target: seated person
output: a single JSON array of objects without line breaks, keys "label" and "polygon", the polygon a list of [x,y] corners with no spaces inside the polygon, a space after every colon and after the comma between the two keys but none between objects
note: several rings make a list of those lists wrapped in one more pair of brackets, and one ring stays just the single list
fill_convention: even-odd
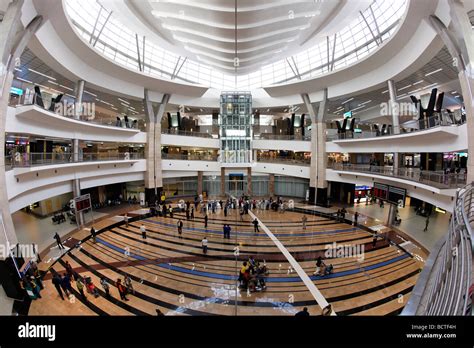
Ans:
[{"label": "seated person", "polygon": [[85,279],[87,291],[92,294],[97,298],[99,295],[98,289],[97,289],[93,283],[91,278],[90,277],[86,277]]}]

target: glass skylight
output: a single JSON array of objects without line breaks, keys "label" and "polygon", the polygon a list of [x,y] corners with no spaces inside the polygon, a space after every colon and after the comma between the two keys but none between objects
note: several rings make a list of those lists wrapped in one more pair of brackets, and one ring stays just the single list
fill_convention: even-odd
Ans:
[{"label": "glass skylight", "polygon": [[[300,76],[296,76],[286,59],[262,66],[259,70],[248,74],[237,76],[226,74],[203,63],[187,59],[177,75],[175,70],[178,60],[184,58],[172,52],[164,50],[150,40],[146,40],[144,73],[166,79],[173,78],[177,81],[207,86],[220,90],[251,90],[276,84],[288,83],[316,77],[348,66],[367,56],[388,40],[396,30],[405,11],[408,0],[375,0],[372,4],[347,26],[334,35],[312,47],[289,58],[291,64],[295,63]],[[113,13],[109,18],[109,11],[103,7],[95,0],[65,0],[67,13],[78,33],[97,50],[117,63],[134,70],[139,70],[137,55],[136,34],[116,19]],[[97,34],[106,23],[98,39]],[[140,37],[140,50],[142,50],[142,42]]]}]

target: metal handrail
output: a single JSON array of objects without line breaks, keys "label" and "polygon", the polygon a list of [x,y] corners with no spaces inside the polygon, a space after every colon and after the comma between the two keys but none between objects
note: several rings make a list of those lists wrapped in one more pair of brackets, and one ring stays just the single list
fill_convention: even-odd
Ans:
[{"label": "metal handrail", "polygon": [[11,156],[5,156],[5,164],[7,170],[17,167],[29,167],[43,165],[49,165],[71,163],[89,162],[98,161],[111,161],[132,160],[143,159],[145,154],[139,153],[123,153],[112,155],[101,153],[83,153],[79,154],[78,159],[74,160],[74,153],[65,153],[55,152],[53,153],[17,153]]},{"label": "metal handrail", "polygon": [[309,135],[304,135],[306,136],[300,135],[284,135],[268,133],[261,133],[259,134],[254,134],[254,140],[286,140],[307,141],[311,141],[311,136]]},{"label": "metal handrail", "polygon": [[473,224],[474,220],[474,187],[472,183],[458,190],[456,199],[447,234],[439,241],[426,262],[426,266],[421,274],[402,315],[474,315],[472,307],[474,300],[474,281],[473,266],[474,244]]},{"label": "metal handrail", "polygon": [[218,155],[202,154],[187,154],[189,155],[183,154],[176,154],[162,153],[162,159],[175,160],[194,160],[213,161],[217,161],[218,159]]},{"label": "metal handrail", "polygon": [[281,163],[298,165],[309,166],[311,162],[311,159],[295,159],[288,157],[279,157],[281,156],[273,157],[265,157],[257,156],[257,162],[268,163]]},{"label": "metal handrail", "polygon": [[404,125],[400,125],[400,134],[394,134],[393,131],[387,130],[383,132],[369,131],[363,131],[359,133],[348,131],[342,133],[330,134],[328,128],[326,137],[327,141],[354,139],[363,139],[399,135],[403,135],[409,133],[413,133],[443,126],[447,127],[452,126],[458,126],[465,123],[465,118],[461,117],[458,120],[454,115],[446,114],[439,114],[439,113],[425,119],[409,121]]},{"label": "metal handrail", "polygon": [[368,164],[352,164],[334,163],[328,168],[335,170],[353,172],[365,172],[385,176],[395,177],[433,186],[439,188],[458,188],[464,186],[466,183],[466,172],[445,174],[444,172],[432,171],[427,171],[411,168],[400,168],[395,170],[392,166],[376,166]]},{"label": "metal handrail", "polygon": [[[200,132],[189,131],[174,129],[162,129],[162,134],[178,135],[183,136],[190,136],[206,138],[214,138],[213,134]],[[216,133],[215,137],[217,138],[218,136]]]},{"label": "metal handrail", "polygon": [[[116,111],[114,111],[121,119],[120,123],[117,119],[113,121],[108,121],[95,118],[95,115],[89,116],[85,115],[81,115],[77,118],[69,114],[69,109],[67,115],[59,112],[49,110],[49,108],[53,102],[52,97],[42,96],[41,101],[44,106],[41,106],[37,94],[31,93],[29,94],[25,94],[18,100],[16,104],[10,104],[10,106],[20,107],[33,105],[59,116],[78,121],[99,125],[114,128],[120,128],[145,130],[144,124],[145,123],[138,119],[142,115],[126,115],[131,118],[128,123],[126,122],[122,115]],[[67,105],[76,103],[74,98],[67,97],[72,100]],[[57,104],[63,104],[65,99]],[[133,120],[137,120],[137,122],[133,124]]]}]

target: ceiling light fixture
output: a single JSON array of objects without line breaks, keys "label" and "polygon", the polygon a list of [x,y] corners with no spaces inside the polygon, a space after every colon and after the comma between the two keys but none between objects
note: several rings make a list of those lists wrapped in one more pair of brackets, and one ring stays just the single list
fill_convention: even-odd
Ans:
[{"label": "ceiling light fixture", "polygon": [[413,86],[421,83],[425,81],[423,80],[419,80],[421,81],[418,81],[414,83],[413,82]]},{"label": "ceiling light fixture", "polygon": [[351,98],[347,100],[340,104],[342,104],[342,105],[355,99],[353,98]]},{"label": "ceiling light fixture", "polygon": [[425,75],[425,76],[429,76],[438,72],[439,72],[443,70],[444,69],[440,68],[439,69],[432,71],[426,74]]},{"label": "ceiling light fixture", "polygon": [[37,74],[45,77],[52,80],[56,80],[56,78],[50,76],[35,70],[30,68],[31,69],[27,69],[30,71]]}]

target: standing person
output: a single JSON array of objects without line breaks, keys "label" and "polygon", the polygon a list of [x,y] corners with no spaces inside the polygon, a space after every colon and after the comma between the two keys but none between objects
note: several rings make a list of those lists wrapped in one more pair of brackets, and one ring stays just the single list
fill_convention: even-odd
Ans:
[{"label": "standing person", "polygon": [[240,221],[243,221],[244,209],[242,209],[244,208],[240,209]]},{"label": "standing person", "polygon": [[146,239],[147,238],[146,235],[146,229],[144,225],[142,224],[140,228],[141,233],[142,235],[142,239]]},{"label": "standing person", "polygon": [[207,236],[204,236],[203,240],[202,238],[202,249],[204,254],[207,254],[208,246],[208,241]]},{"label": "standing person", "polygon": [[173,209],[171,205],[170,204],[169,210],[170,218],[173,218]]},{"label": "standing person", "polygon": [[179,219],[177,225],[178,230],[179,238],[182,238],[182,233],[183,223],[181,219]]},{"label": "standing person", "polygon": [[76,282],[76,286],[81,295],[84,299],[87,299],[84,293],[83,288],[84,290],[84,285],[81,277],[77,277]]},{"label": "standing person", "polygon": [[372,245],[373,249],[376,245],[377,239],[377,233],[375,233],[373,238]]},{"label": "standing person", "polygon": [[253,222],[252,222],[254,226],[254,232],[256,235],[259,231],[259,223],[256,217]]},{"label": "standing person", "polygon": [[226,203],[223,210],[224,214],[224,216],[227,217],[228,207]]},{"label": "standing person", "polygon": [[307,219],[306,215],[303,215],[302,220],[302,229],[305,230],[306,230],[306,227]]},{"label": "standing person", "polygon": [[36,262],[38,263],[42,261],[41,260],[40,254],[37,250],[36,244],[32,243],[32,250],[36,258]]},{"label": "standing person", "polygon": [[56,232],[54,236],[54,238],[56,241],[59,249],[65,249],[64,245],[62,244],[61,239],[57,232]]},{"label": "standing person", "polygon": [[189,220],[190,218],[190,211],[188,205],[186,205],[186,220]]},{"label": "standing person", "polygon": [[354,214],[354,226],[357,226],[358,222],[358,218],[359,214],[360,213],[356,212]]},{"label": "standing person", "polygon": [[123,219],[124,219],[125,226],[128,228],[129,226],[129,219],[127,214],[126,212]]},{"label": "standing person", "polygon": [[70,296],[72,293],[71,278],[65,273],[64,272],[63,277],[61,280],[61,286],[64,292],[67,296]]},{"label": "standing person", "polygon": [[58,273],[52,270],[51,271],[53,275],[52,280],[52,282],[62,300],[64,300],[63,291],[62,293],[61,286],[61,279]]},{"label": "standing person", "polygon": [[425,221],[425,227],[423,231],[424,232],[426,232],[428,229],[429,221],[429,217],[428,215]]},{"label": "standing person", "polygon": [[190,215],[191,220],[194,220],[194,207],[191,207],[191,217]]},{"label": "standing person", "polygon": [[93,242],[96,243],[96,231],[94,227],[92,226],[91,225],[91,229],[90,231],[91,237]]},{"label": "standing person", "polygon": [[231,227],[228,223],[227,225],[227,232],[226,230],[227,234],[227,238],[230,239]]},{"label": "standing person", "polygon": [[65,266],[64,265],[67,274],[69,275],[70,279],[74,279],[73,278],[74,273],[72,267],[68,261],[66,261]]},{"label": "standing person", "polygon": [[110,292],[109,292],[110,290],[109,285],[107,281],[103,276],[100,280],[100,283],[104,290],[106,294],[107,299],[109,296],[110,298]]},{"label": "standing person", "polygon": [[134,290],[131,278],[127,275],[125,275],[124,278],[124,284],[127,289],[127,293],[134,294]]},{"label": "standing person", "polygon": [[204,227],[207,228],[208,224],[208,217],[207,212],[204,218]]},{"label": "standing person", "polygon": [[126,289],[124,285],[122,284],[121,279],[117,279],[116,285],[119,292],[119,293],[121,300],[125,301],[129,301],[126,296]]}]

